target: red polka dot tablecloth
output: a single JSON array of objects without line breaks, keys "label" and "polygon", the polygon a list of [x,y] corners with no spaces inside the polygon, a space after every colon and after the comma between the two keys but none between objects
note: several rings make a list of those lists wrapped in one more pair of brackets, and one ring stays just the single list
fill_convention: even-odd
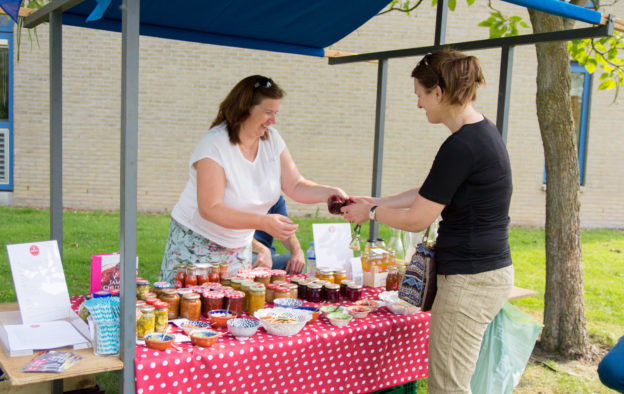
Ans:
[{"label": "red polka dot tablecloth", "polygon": [[[286,337],[269,335],[262,327],[253,337],[245,341],[239,341],[229,334],[221,336],[216,344],[209,348],[194,347],[189,344],[177,344],[181,350],[156,351],[137,344],[135,361],[136,393],[360,393],[373,391],[406,383],[427,376],[429,325],[430,313],[419,313],[412,315],[395,315],[383,307],[362,319],[352,319],[348,325],[342,328],[334,327],[322,315],[316,322],[307,324],[297,335]],[[382,289],[365,289],[369,298],[373,299]]]}]

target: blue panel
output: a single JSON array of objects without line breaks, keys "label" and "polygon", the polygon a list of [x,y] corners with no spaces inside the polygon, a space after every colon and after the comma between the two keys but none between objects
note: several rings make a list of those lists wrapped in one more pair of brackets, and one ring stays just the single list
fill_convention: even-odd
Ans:
[{"label": "blue panel", "polygon": [[9,88],[8,121],[0,121],[0,128],[5,128],[9,130],[8,137],[8,144],[6,147],[6,156],[8,159],[6,166],[8,177],[8,183],[0,185],[0,191],[11,191],[14,189],[13,168],[14,143],[13,142],[14,137],[13,128],[13,67],[13,33],[0,33],[0,38],[7,39],[8,41],[8,59],[9,73],[8,80]]},{"label": "blue panel", "polygon": [[[342,39],[374,16],[389,3],[389,0],[325,0],[303,1],[281,0],[230,0],[226,1],[206,0],[186,0],[182,2],[172,2],[168,0],[150,0],[141,3],[141,34],[188,41],[319,56],[324,54],[322,49]],[[77,26],[116,31],[120,31],[120,0],[113,0],[100,21],[86,23],[86,18],[96,6],[96,0],[86,0],[64,13],[64,23]]]},{"label": "blue panel", "polygon": [[558,0],[502,0],[504,1],[536,10],[589,23],[594,24],[600,24],[601,22],[602,16],[600,12],[571,4]]}]

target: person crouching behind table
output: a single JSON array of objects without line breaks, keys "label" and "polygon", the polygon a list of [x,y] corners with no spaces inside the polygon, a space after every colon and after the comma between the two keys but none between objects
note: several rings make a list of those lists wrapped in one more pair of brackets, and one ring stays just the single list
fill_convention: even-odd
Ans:
[{"label": "person crouching behind table", "polygon": [[347,220],[362,223],[370,218],[394,228],[414,232],[425,230],[438,216],[442,216],[436,241],[437,293],[431,312],[428,393],[471,393],[470,382],[475,369],[484,332],[509,296],[514,276],[508,240],[509,208],[512,191],[512,178],[509,157],[500,133],[495,125],[473,108],[477,88],[485,81],[477,58],[452,50],[443,50],[426,55],[413,70],[414,90],[418,98],[418,107],[424,109],[429,122],[435,124],[443,123],[451,133],[440,147],[429,172],[422,186],[395,195],[379,198],[364,197],[356,198],[357,203],[341,208]]},{"label": "person crouching behind table", "polygon": [[346,198],[346,193],[339,188],[318,184],[304,178],[299,172],[281,136],[274,127],[280,103],[286,93],[271,79],[257,74],[243,79],[236,84],[220,105],[217,115],[209,130],[199,142],[189,160],[189,179],[177,203],[173,208],[169,234],[161,268],[160,280],[173,283],[177,264],[193,264],[207,262],[229,265],[228,273],[234,276],[240,269],[251,267],[251,247],[254,231],[261,230],[280,240],[285,240],[294,234],[298,226],[285,216],[278,214],[266,214],[270,207],[276,203],[282,192],[295,201],[302,203],[324,203],[330,195],[337,194]]}]

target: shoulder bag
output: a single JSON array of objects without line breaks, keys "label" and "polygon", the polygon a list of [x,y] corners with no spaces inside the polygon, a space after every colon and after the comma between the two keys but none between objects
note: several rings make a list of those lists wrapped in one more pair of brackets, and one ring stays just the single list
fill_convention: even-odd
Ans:
[{"label": "shoulder bag", "polygon": [[428,242],[429,233],[431,229],[431,225],[426,231],[420,244],[418,244],[403,277],[399,286],[398,294],[399,298],[413,305],[420,307],[422,311],[430,311],[436,294],[437,287],[434,246]]}]

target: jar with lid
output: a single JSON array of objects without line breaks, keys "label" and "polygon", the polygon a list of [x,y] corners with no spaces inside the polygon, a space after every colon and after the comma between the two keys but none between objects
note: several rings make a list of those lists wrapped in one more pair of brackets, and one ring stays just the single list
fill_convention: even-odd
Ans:
[{"label": "jar with lid", "polygon": [[393,291],[398,290],[399,279],[399,275],[398,270],[396,266],[392,266],[388,267],[388,272],[386,280],[386,290],[389,291]]},{"label": "jar with lid", "polygon": [[175,284],[174,282],[175,288],[181,288],[185,287],[186,279],[186,265],[181,264],[177,266],[176,265],[176,269]]},{"label": "jar with lid", "polygon": [[197,269],[195,265],[191,264],[190,263],[187,267],[186,272],[186,276],[185,287],[197,286],[198,282],[197,273]]},{"label": "jar with lid", "polygon": [[202,293],[202,312],[205,317],[208,317],[208,313],[213,310],[219,310],[223,308],[224,294],[221,292],[210,291]]},{"label": "jar with lid", "polygon": [[154,312],[155,308],[151,305],[146,305],[141,308],[141,315],[138,320],[136,324],[136,331],[138,339],[143,339],[146,334],[153,333],[155,328],[155,316]]},{"label": "jar with lid", "polygon": [[347,297],[349,301],[354,302],[360,300],[362,297],[362,285],[360,285],[356,283],[352,283],[348,285],[347,293]]},{"label": "jar with lid", "polygon": [[232,277],[227,274],[228,273],[223,274],[222,272],[220,279],[220,284],[225,287],[229,287],[231,282]]},{"label": "jar with lid", "polygon": [[220,277],[219,265],[212,265],[210,268],[210,270],[209,281],[213,283],[219,283],[220,281],[221,275]]},{"label": "jar with lid", "polygon": [[266,286],[267,285],[271,283],[271,273],[267,271],[263,271],[265,272],[257,272],[254,278],[255,282],[261,283]]},{"label": "jar with lid", "polygon": [[180,305],[180,317],[185,318],[189,320],[199,320],[201,315],[201,302],[199,294],[195,293],[187,293],[182,297]]},{"label": "jar with lid", "polygon": [[332,270],[324,269],[319,269],[317,270],[318,274],[318,279],[326,281],[331,282],[333,283],[334,277],[333,272]]},{"label": "jar with lid", "polygon": [[179,314],[180,297],[175,289],[164,289],[160,297],[161,301],[168,303],[168,319],[172,320],[177,318]]},{"label": "jar with lid", "polygon": [[[144,301],[140,300],[136,300],[136,321],[137,323],[142,313],[141,310],[141,308],[147,305]],[[84,309],[87,314],[84,318],[85,322],[89,314],[88,310],[85,307]],[[82,308],[82,303],[81,306]]]},{"label": "jar with lid", "polygon": [[219,271],[222,278],[224,275],[228,275],[229,268],[229,264],[227,263],[223,263],[219,264]]},{"label": "jar with lid", "polygon": [[154,314],[155,318],[155,322],[154,331],[158,333],[164,333],[167,331],[168,321],[168,304],[162,301],[158,301],[153,304],[155,308]]},{"label": "jar with lid", "polygon": [[306,301],[316,303],[318,303],[322,301],[322,286],[320,283],[316,282],[312,282],[308,284],[306,291]]},{"label": "jar with lid", "polygon": [[253,316],[253,315],[257,310],[264,309],[265,305],[265,286],[262,284],[254,284],[250,289],[250,298],[248,308],[248,313]]},{"label": "jar with lid", "polygon": [[347,299],[348,289],[349,284],[350,284],[353,282],[349,280],[342,280],[340,284],[340,294],[343,299]]},{"label": "jar with lid", "polygon": [[243,309],[243,305],[244,293],[241,291],[232,291],[226,295],[226,307],[236,316],[241,316]]},{"label": "jar with lid", "polygon": [[290,289],[288,287],[282,286],[276,286],[274,290],[274,301],[275,299],[284,298],[289,298]]},{"label": "jar with lid", "polygon": [[347,280],[347,271],[345,270],[337,270],[333,272],[333,283],[340,285],[343,280]]},{"label": "jar with lid", "polygon": [[291,298],[298,298],[298,285],[294,283],[289,283],[285,285],[284,286],[290,289],[288,297]]},{"label": "jar with lid", "polygon": [[237,291],[241,291],[242,287],[241,285],[243,280],[244,279],[237,277],[232,277],[230,281],[230,285],[233,289]]},{"label": "jar with lid", "polygon": [[150,296],[144,299],[144,300],[146,304],[150,305],[154,305],[154,303],[159,301],[160,300],[156,297]]},{"label": "jar with lid", "polygon": [[244,299],[243,300],[243,310],[244,312],[248,312],[249,308],[249,302],[251,295],[250,289],[253,284],[256,283],[250,280],[246,279],[241,283],[241,290],[245,295]]},{"label": "jar with lid", "polygon": [[271,275],[271,282],[285,281],[286,277],[286,271],[284,270],[272,270],[270,271]]},{"label": "jar with lid", "polygon": [[304,300],[306,300],[306,296],[307,286],[309,282],[307,279],[300,279],[298,283],[298,298]]},{"label": "jar with lid", "polygon": [[330,303],[334,303],[339,301],[340,299],[340,286],[336,284],[332,283],[331,283],[324,285],[324,300]]},{"label": "jar with lid", "polygon": [[136,286],[137,298],[140,299],[144,300],[145,299],[145,295],[150,291],[149,285],[149,281],[145,279],[137,279],[136,282]]},{"label": "jar with lid", "polygon": [[171,284],[167,282],[155,282],[153,285],[153,291],[156,295],[157,298],[160,298],[160,294],[161,295],[163,290],[165,289],[172,288]]},{"label": "jar with lid", "polygon": [[273,303],[274,297],[274,291],[276,287],[278,287],[279,286],[273,283],[271,283],[265,286],[266,289],[265,292],[265,298],[266,302]]},{"label": "jar with lid", "polygon": [[196,265],[197,285],[202,285],[209,282],[209,278],[210,266],[208,263],[200,263]]}]

